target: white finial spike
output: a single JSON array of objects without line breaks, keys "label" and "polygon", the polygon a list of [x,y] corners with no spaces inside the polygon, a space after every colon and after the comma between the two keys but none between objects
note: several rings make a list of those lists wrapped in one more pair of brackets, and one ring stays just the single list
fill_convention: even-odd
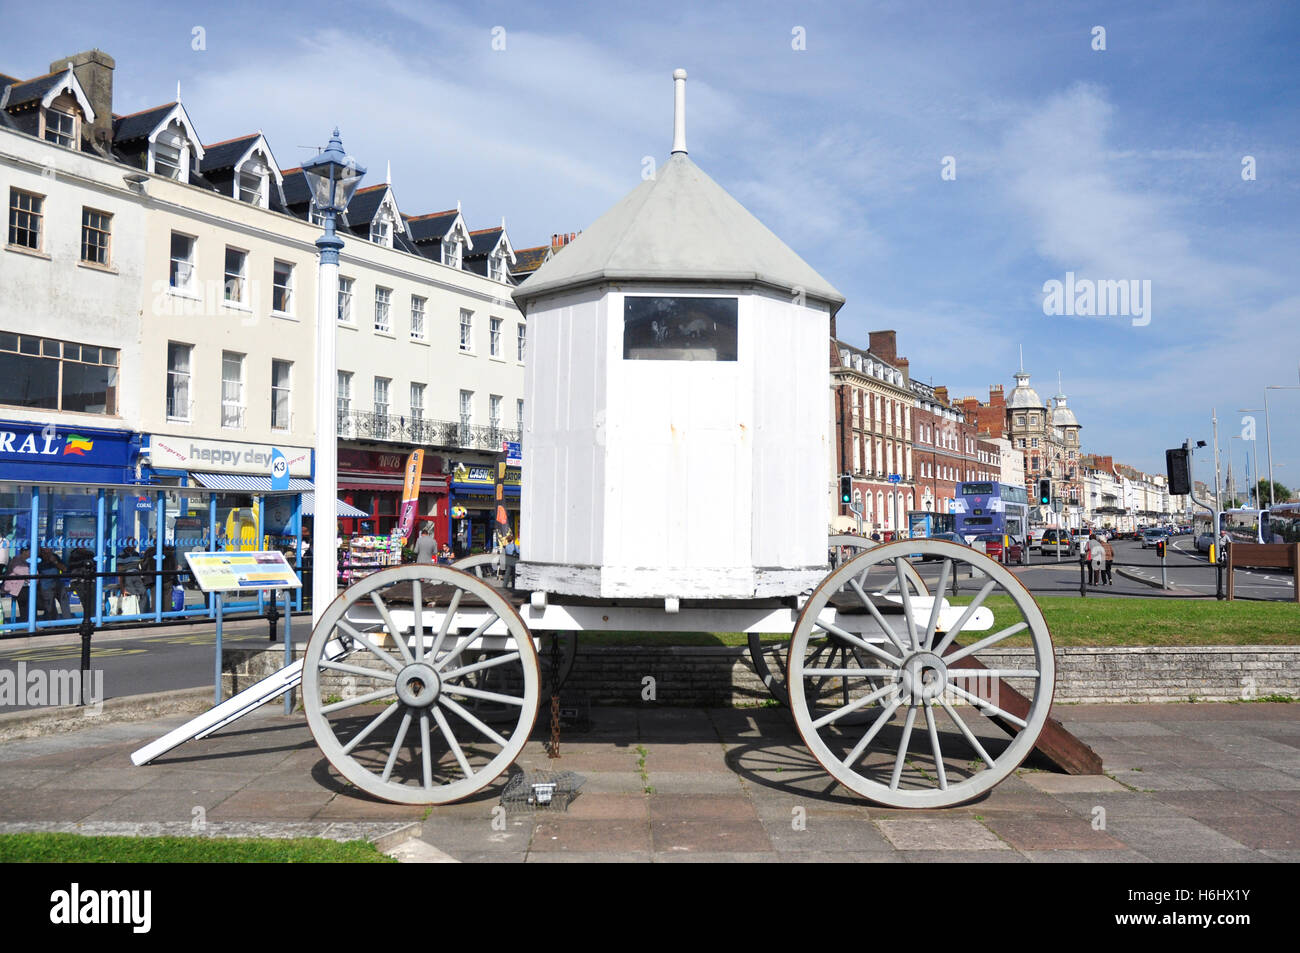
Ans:
[{"label": "white finial spike", "polygon": [[461,212],[461,201],[459,198],[457,201],[457,207],[456,205],[457,212]]},{"label": "white finial spike", "polygon": [[386,170],[385,184],[391,184],[391,160],[388,160]]},{"label": "white finial spike", "polygon": [[176,102],[179,103],[181,102],[181,83],[178,79],[177,83],[176,96]]},{"label": "white finial spike", "polygon": [[1020,356],[1020,370],[1022,373],[1024,369],[1023,362],[1023,344],[1021,344],[1019,348]]},{"label": "white finial spike", "polygon": [[685,84],[687,77],[687,70],[679,68],[674,71],[673,76],[675,88],[674,113],[674,132],[672,150],[672,154],[687,154],[685,131]]},{"label": "white finial spike", "polygon": [[501,219],[501,228],[504,232],[506,228],[506,220],[504,214]]}]

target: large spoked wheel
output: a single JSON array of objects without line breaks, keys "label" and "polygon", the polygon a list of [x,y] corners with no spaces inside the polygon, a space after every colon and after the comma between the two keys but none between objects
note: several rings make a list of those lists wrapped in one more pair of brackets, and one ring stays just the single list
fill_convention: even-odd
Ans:
[{"label": "large spoked wheel", "polygon": [[[982,795],[1008,776],[1029,755],[1048,717],[1054,686],[1054,659],[1049,632],[1037,603],[1014,575],[993,560],[967,547],[938,540],[906,540],[870,549],[834,571],[812,595],[802,611],[792,640],[787,684],[797,728],[812,753],[839,783],[878,803],[899,808],[936,808],[959,804]],[[916,597],[909,586],[894,585],[894,598],[873,597],[890,577],[903,582],[909,555],[915,553],[942,558],[936,593],[941,595],[954,574],[973,567],[984,575],[980,590],[963,605]],[[857,650],[848,664],[835,667],[808,661],[819,647],[843,642]],[[1029,635],[1032,653],[1009,666],[993,657],[1007,638],[1022,633]],[[831,677],[847,683],[849,700],[827,695],[818,685]],[[857,603],[843,597],[847,586]]]},{"label": "large spoked wheel", "polygon": [[[788,665],[790,641],[785,639],[778,642],[764,641],[760,633],[749,633],[748,638],[748,652],[756,673],[772,697],[783,705],[789,707],[789,697],[785,682]],[[847,534],[828,537],[828,546],[833,554],[832,565],[836,568],[862,551],[881,545],[868,538]],[[842,656],[856,652],[854,648],[845,644],[835,643],[814,647],[807,664],[814,666],[836,667],[847,662]],[[905,577],[915,595],[928,596],[928,591],[921,577],[911,565],[906,564]],[[886,580],[887,591],[897,588],[897,580]],[[834,682],[821,685],[822,690],[834,690],[837,686]],[[852,580],[846,580],[843,588],[850,589]]]},{"label": "large spoked wheel", "polygon": [[[445,804],[469,797],[492,782],[514,761],[528,740],[537,713],[540,681],[537,655],[528,629],[512,605],[488,583],[446,566],[416,564],[375,572],[341,594],[326,610],[307,645],[302,689],[309,726],[325,757],[348,781],[377,798],[404,804]],[[490,724],[473,710],[483,705],[510,711],[509,723]]]}]

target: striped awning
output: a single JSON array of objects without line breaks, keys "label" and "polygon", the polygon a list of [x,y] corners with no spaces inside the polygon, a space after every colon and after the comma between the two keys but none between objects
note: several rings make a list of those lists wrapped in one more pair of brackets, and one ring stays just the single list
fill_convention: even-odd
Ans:
[{"label": "striped awning", "polygon": [[[190,476],[204,488],[256,493],[271,491],[271,478],[267,476],[198,472],[191,472]],[[302,512],[304,516],[313,516],[315,511],[314,507],[315,495],[312,481],[299,478],[290,478],[288,490],[302,494]],[[367,518],[370,514],[341,500],[337,500],[337,516],[341,518]]]}]

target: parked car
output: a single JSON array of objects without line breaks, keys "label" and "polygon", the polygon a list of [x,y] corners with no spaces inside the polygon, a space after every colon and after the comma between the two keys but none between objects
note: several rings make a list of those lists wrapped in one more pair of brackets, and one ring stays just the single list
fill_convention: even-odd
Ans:
[{"label": "parked car", "polygon": [[[995,560],[1003,561],[1003,534],[977,534],[974,543],[975,548],[982,548],[986,555]],[[1020,541],[1012,539],[1008,545],[1006,562],[1022,564],[1026,562],[1026,550]]]},{"label": "parked car", "polygon": [[[936,533],[928,538],[941,540],[965,546],[968,545],[963,537],[953,533]],[[923,561],[936,560],[940,560],[945,558],[941,556],[928,554],[921,557]]]}]

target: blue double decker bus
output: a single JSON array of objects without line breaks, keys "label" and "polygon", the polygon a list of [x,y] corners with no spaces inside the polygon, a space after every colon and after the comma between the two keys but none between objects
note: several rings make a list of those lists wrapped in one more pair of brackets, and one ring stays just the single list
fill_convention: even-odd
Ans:
[{"label": "blue double decker bus", "polygon": [[1027,549],[1028,511],[1028,496],[1025,487],[985,481],[981,482],[966,482],[958,484],[954,508],[956,524],[955,532],[969,542],[979,535],[990,533],[1007,536]]}]

